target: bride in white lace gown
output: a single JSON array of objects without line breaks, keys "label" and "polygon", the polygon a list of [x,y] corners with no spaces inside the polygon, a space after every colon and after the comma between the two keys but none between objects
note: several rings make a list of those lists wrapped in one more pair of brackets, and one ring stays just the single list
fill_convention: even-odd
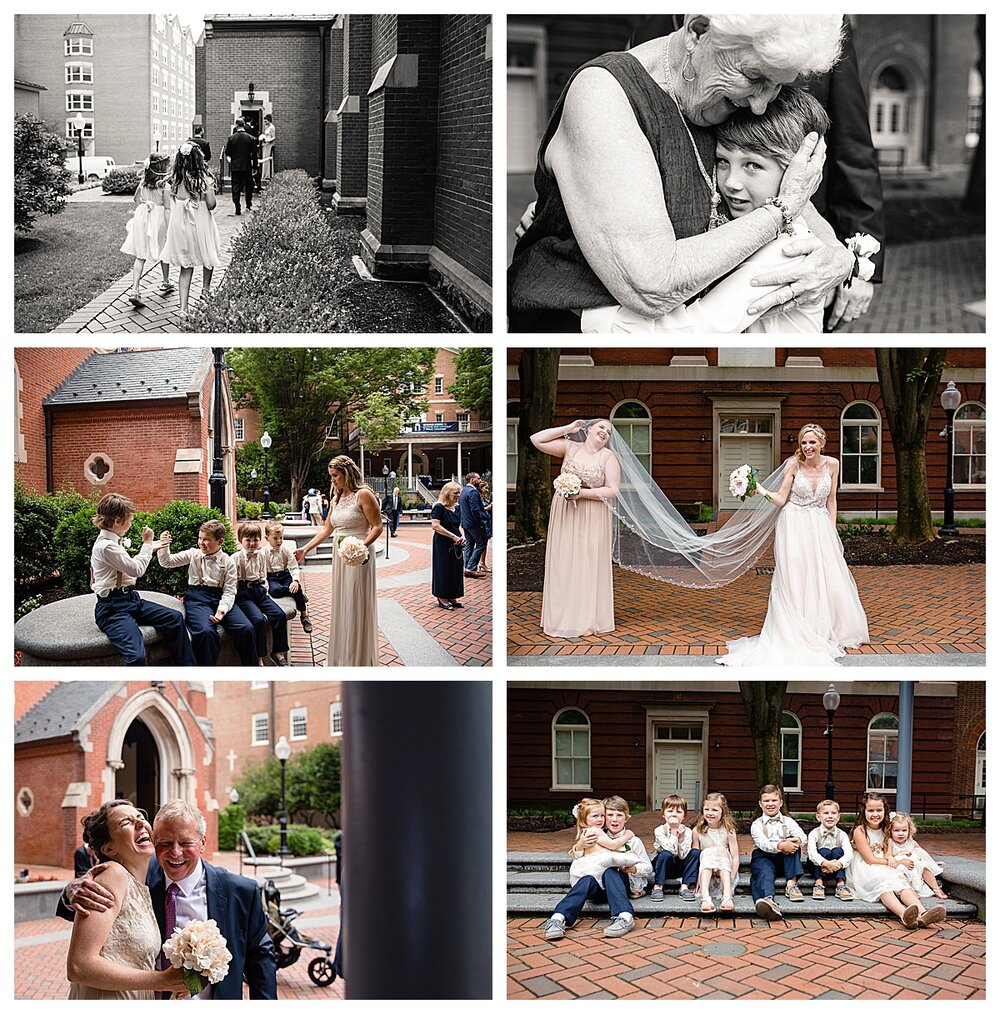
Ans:
[{"label": "bride in white lace gown", "polygon": [[775,565],[765,621],[759,636],[741,638],[727,645],[728,654],[715,660],[725,666],[829,666],[845,654],[844,647],[858,647],[869,640],[867,620],[854,580],[844,560],[843,550],[836,526],[836,492],[840,462],[821,453],[826,442],[825,430],[812,423],[800,429],[798,452],[786,463],[784,480],[777,493],[760,492],[781,509],[774,540]]},{"label": "bride in white lace gown", "polygon": [[156,1000],[155,992],[186,992],[182,973],[170,967],[160,972],[154,967],[161,948],[161,936],[145,880],[147,867],[154,852],[151,829],[145,814],[126,800],[114,800],[103,805],[83,819],[83,839],[103,861],[114,860],[95,878],[116,897],[113,906],[105,911],[92,911],[85,917],[75,918],[67,958],[67,976],[71,984],[68,998],[75,1000]]}]

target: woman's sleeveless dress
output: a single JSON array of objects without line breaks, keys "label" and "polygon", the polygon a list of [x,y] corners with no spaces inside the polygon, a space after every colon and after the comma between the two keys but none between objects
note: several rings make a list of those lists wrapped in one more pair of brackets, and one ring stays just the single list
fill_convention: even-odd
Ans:
[{"label": "woman's sleeveless dress", "polygon": [[142,199],[126,226],[127,235],[120,251],[141,260],[155,262],[160,260],[167,234],[168,218],[165,206],[165,196],[164,189],[143,187],[140,193]]},{"label": "woman's sleeveless dress", "polygon": [[[612,513],[602,500],[576,499],[570,501],[556,494],[552,501],[547,536],[542,608],[542,628],[549,637],[570,638],[614,630],[614,600],[611,558],[612,546]],[[604,485],[604,452],[596,463],[582,467],[574,463],[578,450],[563,458],[561,473],[577,475],[584,487],[599,488]]]},{"label": "woman's sleeveless dress", "polygon": [[778,518],[774,543],[775,564],[766,617],[760,635],[729,642],[728,654],[715,660],[728,666],[832,666],[844,653],[844,647],[857,647],[869,640],[867,620],[854,580],[844,560],[842,543],[826,507],[833,483],[828,467],[824,467],[814,490],[810,480],[800,468],[795,475],[789,497]]},{"label": "woman's sleeveless dress", "polygon": [[[869,902],[876,902],[880,900],[880,895],[887,892],[897,893],[911,887],[902,868],[891,868],[887,866],[870,864],[862,858],[859,851],[855,848],[852,861],[847,870],[848,885],[858,899]],[[866,826],[865,830],[869,845],[875,857],[882,858],[884,854],[883,835],[881,830],[874,830]]]},{"label": "woman's sleeveless dress", "polygon": [[213,211],[210,211],[204,199],[194,200],[182,185],[176,193],[169,218],[165,245],[161,256],[164,261],[180,267],[202,267],[214,269],[221,267],[221,242]]},{"label": "woman's sleeveless dress", "polygon": [[332,568],[330,640],[326,666],[378,666],[378,622],[375,547],[369,547],[370,556],[366,564],[353,566],[343,563],[335,549],[340,537],[352,535],[364,541],[371,527],[357,503],[357,493],[344,493],[337,504],[331,504],[329,516],[334,526],[334,550]]},{"label": "woman's sleeveless dress", "polygon": [[[161,949],[161,939],[148,888],[139,884],[129,875],[126,898],[100,952],[104,958],[131,968],[154,971],[156,961]],[[77,983],[72,983],[67,999],[76,1000],[156,1000],[154,992],[149,990],[129,990],[123,991],[103,990]]]}]

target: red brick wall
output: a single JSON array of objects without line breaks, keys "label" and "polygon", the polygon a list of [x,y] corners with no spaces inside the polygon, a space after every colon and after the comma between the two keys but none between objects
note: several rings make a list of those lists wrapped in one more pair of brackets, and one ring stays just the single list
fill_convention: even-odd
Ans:
[{"label": "red brick wall", "polygon": [[445,15],[440,18],[441,67],[437,133],[438,139],[437,186],[435,197],[435,245],[486,282],[491,280],[492,222],[492,62],[484,57],[489,15]]},{"label": "red brick wall", "polygon": [[79,365],[92,353],[90,348],[32,348],[16,347],[15,360],[21,388],[18,398],[21,409],[21,432],[24,437],[26,461],[15,465],[15,474],[31,488],[39,492],[45,492],[46,484],[43,398],[49,394]]},{"label": "red brick wall", "polygon": [[958,697],[956,712],[954,736],[955,746],[955,765],[952,792],[957,797],[974,795],[975,790],[975,771],[976,749],[979,738],[985,730],[986,698],[986,683],[979,681],[963,681],[958,684]]}]

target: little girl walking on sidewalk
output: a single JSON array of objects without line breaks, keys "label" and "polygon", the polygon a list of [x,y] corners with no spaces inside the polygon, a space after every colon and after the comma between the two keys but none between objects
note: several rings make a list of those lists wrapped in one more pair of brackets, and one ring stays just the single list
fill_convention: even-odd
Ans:
[{"label": "little girl walking on sidewalk", "polygon": [[160,260],[163,280],[159,290],[165,295],[174,289],[169,280],[170,261],[161,256],[167,233],[169,195],[167,191],[166,178],[169,172],[169,156],[153,151],[145,161],[143,177],[134,194],[135,211],[126,226],[127,234],[126,239],[120,249],[124,253],[134,257],[132,294],[129,301],[138,309],[144,306],[139,294],[140,283],[147,261],[153,263]]}]

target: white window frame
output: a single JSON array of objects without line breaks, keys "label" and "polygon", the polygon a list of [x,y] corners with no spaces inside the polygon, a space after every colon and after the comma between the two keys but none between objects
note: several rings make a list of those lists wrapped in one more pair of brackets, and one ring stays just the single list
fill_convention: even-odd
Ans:
[{"label": "white window frame", "polygon": [[234,442],[241,442],[245,440],[245,422],[243,418],[237,416],[234,419]]},{"label": "white window frame", "polygon": [[[786,717],[795,723],[794,727],[782,725],[780,729],[780,757],[782,784],[785,779],[785,764],[793,761],[796,765],[796,776],[794,785],[782,785],[783,792],[801,792],[802,774],[802,726],[800,721],[794,713],[784,710],[781,717],[783,722]],[[787,757],[785,751],[786,736],[792,738],[797,742],[797,754],[795,758]]]},{"label": "white window frame", "polygon": [[974,792],[976,796],[986,796],[987,775],[986,764],[986,734],[985,729],[977,741],[975,763],[975,777]]},{"label": "white window frame", "polygon": [[[896,770],[896,778],[898,783],[898,716],[890,712],[881,712],[871,718],[868,725],[866,740],[866,789],[881,793],[895,795],[898,788],[872,784],[872,764],[881,765],[881,780],[885,782],[885,769],[891,764],[895,764]],[[883,759],[873,761],[872,756],[873,738],[879,738],[883,746],[883,753],[887,752],[887,746],[890,741],[896,743],[896,758],[894,762]],[[896,722],[896,729],[872,729],[873,724],[879,719],[885,717],[892,717]]]},{"label": "white window frame", "polygon": [[152,92],[152,110],[153,114],[158,115],[160,111],[159,102],[159,94],[156,92]]},{"label": "white window frame", "polygon": [[[981,455],[972,455],[970,446],[970,452],[959,455],[955,445],[955,439],[957,435],[957,426],[963,410],[974,406],[982,409],[984,416],[982,420],[970,420],[967,424],[970,436],[978,429],[982,430],[985,436],[987,427],[986,408],[985,404],[977,400],[973,400],[962,404],[956,412],[952,437],[953,453],[953,472],[957,475],[957,467],[960,456],[963,460],[976,456],[982,456],[988,462],[985,452]],[[981,483],[968,483],[960,482],[956,479],[954,483],[954,489],[983,490],[986,486],[985,481]]]},{"label": "white window frame", "polygon": [[72,111],[93,112],[94,108],[94,94],[92,90],[84,90],[82,91],[67,91],[65,97],[67,112]]},{"label": "white window frame", "polygon": [[93,56],[93,41],[91,38],[79,37],[69,37],[64,40],[64,56]]},{"label": "white window frame", "polygon": [[342,701],[335,701],[330,703],[330,737],[340,737],[343,732],[343,716]]},{"label": "white window frame", "polygon": [[93,63],[73,61],[65,64],[65,84],[92,84],[94,81],[93,70]]},{"label": "white window frame", "polygon": [[[251,716],[251,746],[265,746],[270,744],[269,712],[256,713]],[[262,719],[264,738],[260,738],[258,734],[258,724]]]},{"label": "white window frame", "polygon": [[[85,120],[85,124],[82,133],[82,138],[85,140],[94,138],[94,125],[93,120]],[[76,126],[74,120],[66,119],[66,138],[76,141]]]},{"label": "white window frame", "polygon": [[434,395],[442,395],[444,392],[444,380],[443,375],[436,375],[434,378]]},{"label": "white window frame", "polygon": [[[640,463],[652,476],[653,458],[652,433],[652,412],[646,403],[636,398],[629,398],[621,401],[614,406],[609,417],[614,430],[625,442]],[[616,421],[615,414],[625,406],[635,404],[641,406],[648,415],[645,419],[622,418]],[[640,428],[647,431],[648,446],[649,450],[641,455],[636,453],[632,445],[632,434],[635,430]],[[630,431],[626,437],[625,427]]]},{"label": "white window frame", "polygon": [[[844,407],[841,413],[840,424],[840,489],[849,490],[867,490],[882,491],[881,469],[883,461],[882,446],[883,425],[881,413],[876,405],[866,399],[856,399]],[[859,429],[863,426],[876,426],[878,451],[874,456],[868,453],[861,454],[859,432],[859,452],[846,452],[845,428],[850,427]],[[874,483],[866,483],[862,482],[852,483],[846,481],[847,470],[845,466],[845,458],[857,458],[859,463],[858,476],[860,481],[861,471],[860,461],[864,458],[873,456],[876,460],[876,478]],[[875,418],[862,420],[846,418],[846,413],[856,405],[862,405],[872,410]]]},{"label": "white window frame", "polygon": [[[308,709],[305,707],[290,708],[289,715],[289,741],[303,741],[308,739]],[[304,731],[298,734],[295,733],[296,721],[298,720],[304,725]]]},{"label": "white window frame", "polygon": [[[592,725],[588,715],[582,708],[573,706],[560,709],[553,717],[551,725],[551,772],[552,780],[551,791],[591,791],[592,774]],[[586,754],[571,753],[568,757],[557,755],[557,728],[559,732],[586,733]],[[589,780],[585,783],[563,783],[559,781],[558,760],[569,760],[575,772],[576,763],[586,759]],[[568,712],[579,712],[586,720],[586,725],[574,724],[559,725],[559,718]],[[571,734],[571,743],[575,744],[576,736]]]}]

